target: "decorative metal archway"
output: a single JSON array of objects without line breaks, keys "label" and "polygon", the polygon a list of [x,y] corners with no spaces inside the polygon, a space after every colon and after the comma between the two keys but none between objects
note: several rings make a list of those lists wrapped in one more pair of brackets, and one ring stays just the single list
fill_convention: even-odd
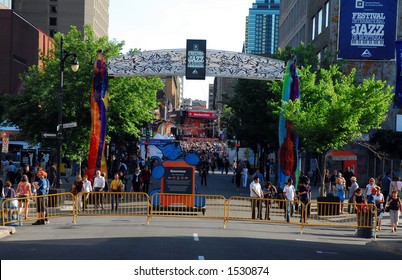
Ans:
[{"label": "decorative metal archway", "polygon": [[[285,65],[283,61],[261,56],[217,50],[207,50],[206,55],[206,76],[263,80],[282,80],[284,75]],[[186,49],[169,49],[167,50],[146,51],[133,55],[126,55],[110,58],[108,62],[108,75],[114,77],[139,76],[185,76],[186,64]]]}]

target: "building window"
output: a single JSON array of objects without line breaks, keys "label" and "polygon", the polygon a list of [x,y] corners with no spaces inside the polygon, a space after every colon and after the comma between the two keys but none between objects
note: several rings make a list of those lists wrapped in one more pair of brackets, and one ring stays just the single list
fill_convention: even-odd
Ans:
[{"label": "building window", "polygon": [[56,26],[57,24],[57,18],[55,17],[50,17],[49,20],[49,24],[52,26]]},{"label": "building window", "polygon": [[57,6],[51,5],[50,8],[50,13],[57,14]]},{"label": "building window", "polygon": [[313,41],[315,39],[316,25],[316,20],[315,15],[312,19],[312,37],[311,37]]},{"label": "building window", "polygon": [[326,16],[325,17],[325,27],[326,29],[329,25],[329,3],[328,1],[325,5]]},{"label": "building window", "polygon": [[49,32],[49,36],[53,38],[55,34],[55,33],[58,31],[54,29],[50,29]]},{"label": "building window", "polygon": [[322,31],[322,17],[323,13],[321,8],[318,13],[317,31],[317,34],[320,34]]}]

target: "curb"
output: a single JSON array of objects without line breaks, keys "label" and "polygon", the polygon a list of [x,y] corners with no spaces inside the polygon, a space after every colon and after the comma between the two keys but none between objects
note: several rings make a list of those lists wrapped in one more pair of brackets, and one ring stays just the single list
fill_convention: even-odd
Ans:
[{"label": "curb", "polygon": [[15,227],[7,226],[0,226],[0,238],[2,238],[10,235],[15,233],[16,231]]},{"label": "curb", "polygon": [[397,241],[392,240],[387,241],[385,240],[374,240],[369,244],[371,244],[376,247],[386,251],[394,253],[400,255],[402,255],[402,248],[400,245],[402,242],[402,241]]}]

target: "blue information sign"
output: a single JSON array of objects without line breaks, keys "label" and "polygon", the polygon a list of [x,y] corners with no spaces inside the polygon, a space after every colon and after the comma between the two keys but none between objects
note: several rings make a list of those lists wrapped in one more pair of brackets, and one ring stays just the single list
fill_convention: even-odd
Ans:
[{"label": "blue information sign", "polygon": [[339,41],[339,53],[337,57],[347,59],[395,59],[394,43],[396,39],[397,1],[398,0],[342,0],[340,8]]}]

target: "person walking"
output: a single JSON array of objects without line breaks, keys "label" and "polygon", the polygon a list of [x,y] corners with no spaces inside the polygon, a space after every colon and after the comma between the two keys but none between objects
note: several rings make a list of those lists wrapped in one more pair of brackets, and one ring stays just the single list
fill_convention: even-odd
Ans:
[{"label": "person walking", "polygon": [[45,172],[41,170],[37,173],[38,178],[39,178],[38,182],[34,184],[36,191],[37,196],[36,198],[37,216],[38,220],[31,225],[43,225],[45,224],[46,212],[46,201],[44,195],[48,194],[47,193],[47,183],[45,179]]},{"label": "person walking", "polygon": [[100,207],[101,207],[103,211],[104,208],[103,203],[103,193],[105,190],[106,181],[104,177],[102,176],[101,175],[101,171],[99,170],[96,171],[96,177],[95,175],[93,186],[93,190],[95,193],[95,211]]},{"label": "person walking", "polygon": [[339,198],[340,202],[340,214],[343,214],[343,209],[345,197],[345,192],[346,188],[345,185],[345,181],[343,178],[339,178],[339,176],[336,181],[336,196]]},{"label": "person walking", "polygon": [[350,180],[351,180],[351,184],[348,195],[348,213],[353,214],[354,210],[353,206],[352,208],[353,203],[353,199],[355,194],[355,192],[359,187],[358,183],[357,182],[357,178],[354,176],[352,176]]},{"label": "person walking", "polygon": [[83,190],[84,194],[83,195],[83,199],[82,203],[83,203],[82,207],[83,211],[84,209],[85,211],[88,206],[89,200],[89,198],[93,189],[91,183],[88,179],[88,177],[85,173],[85,175],[83,175]]},{"label": "person walking", "polygon": [[139,168],[136,168],[134,174],[133,173],[132,184],[132,191],[134,192],[138,192],[142,191],[142,186],[143,180],[141,175],[140,170]]},{"label": "person walking", "polygon": [[250,184],[250,193],[251,201],[252,215],[252,219],[256,218],[255,212],[255,208],[257,208],[257,219],[262,219],[262,202],[261,198],[264,196],[259,181],[259,177],[255,176]]},{"label": "person walking", "polygon": [[399,218],[400,212],[402,205],[401,200],[398,196],[398,192],[399,191],[396,190],[392,191],[391,196],[388,200],[387,203],[387,207],[389,207],[390,220],[391,224],[391,231],[392,233],[397,231],[397,227],[399,222]]},{"label": "person walking", "polygon": [[264,201],[266,209],[265,214],[265,218],[266,220],[270,220],[270,212],[271,200],[276,198],[277,193],[277,189],[276,188],[271,182],[267,182],[266,187],[263,189]]},{"label": "person walking", "polygon": [[30,217],[28,217],[29,207],[29,199],[32,195],[31,189],[31,185],[29,182],[28,176],[24,174],[21,178],[21,180],[18,185],[16,191],[17,195],[20,199],[18,201],[18,214],[20,221],[21,219],[22,208],[24,208],[24,220],[26,220]]},{"label": "person walking", "polygon": [[293,203],[295,199],[295,188],[293,185],[293,180],[290,178],[289,178],[283,190],[284,197],[286,201],[285,202],[285,218],[288,223],[290,222],[290,217],[293,216],[293,211],[294,213],[293,207]]},{"label": "person walking", "polygon": [[115,210],[116,211],[118,210],[119,202],[119,192],[121,192],[124,187],[124,185],[122,181],[120,180],[118,172],[114,174],[114,178],[111,182],[110,187],[110,192],[112,192],[111,205],[111,211]]},{"label": "person walking", "polygon": [[374,178],[370,178],[369,181],[370,182],[366,185],[365,192],[366,200],[368,197],[368,196],[372,194],[372,189],[374,189],[376,187],[375,180]]},{"label": "person walking", "polygon": [[384,202],[383,204],[384,208],[387,201],[387,199],[390,193],[390,189],[391,181],[392,181],[390,176],[390,172],[388,170],[383,178],[382,177],[381,183],[381,187],[382,193],[384,197]]},{"label": "person walking", "polygon": [[374,199],[374,202],[376,206],[377,212],[377,228],[380,232],[381,230],[381,222],[383,217],[384,207],[383,209],[384,203],[384,197],[382,193],[381,192],[381,188],[377,186],[373,191],[375,190],[375,193],[373,193]]},{"label": "person walking", "polygon": [[74,196],[78,198],[78,205],[77,203],[78,211],[82,210],[81,209],[81,202],[82,198],[80,193],[83,191],[83,184],[82,177],[79,175],[77,175],[75,180],[72,185],[71,191]]},{"label": "person walking", "polygon": [[[242,187],[246,188],[247,187],[248,175],[249,170],[248,169],[246,164],[244,164],[242,172]],[[258,181],[261,182],[262,184],[262,181]]]},{"label": "person walking", "polygon": [[298,192],[299,200],[301,204],[300,206],[299,204],[300,209],[300,213],[301,213],[300,217],[300,221],[301,223],[305,223],[307,219],[308,213],[308,209],[306,208],[310,200],[310,193],[311,195],[310,187],[306,181],[304,181],[299,187],[297,191]]},{"label": "person walking", "polygon": [[144,168],[141,172],[143,183],[143,192],[147,193],[148,195],[149,191],[151,177],[151,173],[148,166],[146,164]]}]

